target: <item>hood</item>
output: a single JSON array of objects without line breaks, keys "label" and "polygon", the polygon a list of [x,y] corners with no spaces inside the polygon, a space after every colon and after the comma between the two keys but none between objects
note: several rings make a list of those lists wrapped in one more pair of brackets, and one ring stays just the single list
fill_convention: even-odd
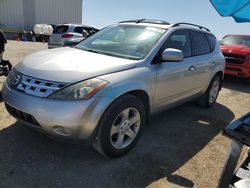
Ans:
[{"label": "hood", "polygon": [[246,46],[242,45],[221,45],[220,48],[221,46],[221,51],[225,53],[236,53],[247,54],[245,55],[250,54],[250,48]]},{"label": "hood", "polygon": [[90,78],[114,72],[130,69],[134,67],[138,61],[125,59],[94,53],[85,51],[78,49],[66,47],[64,48],[60,48],[48,50],[41,51],[28,56],[14,68],[18,71],[25,75],[45,80],[60,82],[68,83],[72,83],[76,82]]}]

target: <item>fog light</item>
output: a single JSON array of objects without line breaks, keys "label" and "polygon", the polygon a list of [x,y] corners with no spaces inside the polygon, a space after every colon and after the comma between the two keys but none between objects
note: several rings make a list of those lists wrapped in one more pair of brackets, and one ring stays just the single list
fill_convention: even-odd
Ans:
[{"label": "fog light", "polygon": [[53,131],[57,134],[64,136],[70,136],[72,132],[70,131],[72,130],[59,126],[54,126],[53,129]]}]

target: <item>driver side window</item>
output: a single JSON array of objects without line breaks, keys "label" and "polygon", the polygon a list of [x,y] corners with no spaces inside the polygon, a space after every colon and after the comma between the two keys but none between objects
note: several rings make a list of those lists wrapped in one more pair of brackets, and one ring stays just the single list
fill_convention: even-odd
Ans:
[{"label": "driver side window", "polygon": [[172,33],[170,37],[169,36],[166,42],[165,48],[172,48],[180,50],[183,52],[184,57],[190,57],[191,55],[191,42],[189,32],[185,30],[178,30]]}]

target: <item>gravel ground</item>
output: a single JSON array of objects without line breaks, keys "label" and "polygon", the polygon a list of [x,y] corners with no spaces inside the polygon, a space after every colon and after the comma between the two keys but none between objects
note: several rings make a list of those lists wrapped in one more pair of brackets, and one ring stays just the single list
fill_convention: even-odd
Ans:
[{"label": "gravel ground", "polygon": [[[212,108],[208,109],[203,109],[192,103],[189,103],[168,111],[159,114],[153,117],[151,123],[146,127],[144,132],[138,143],[133,150],[126,155],[116,159],[108,159],[103,157],[97,153],[90,147],[57,142],[37,132],[27,128],[16,122],[12,117],[8,115],[4,108],[4,104],[0,102],[0,187],[95,187],[148,187],[153,188],[164,187],[186,187],[213,188],[217,186],[219,177],[227,155],[230,140],[221,135],[221,130],[230,122],[248,112],[250,108],[250,86],[241,80],[236,80],[232,78],[226,78],[221,92],[218,99],[218,103]],[[24,56],[38,50],[46,49],[47,45],[42,43],[34,43],[9,41],[4,58],[10,60],[14,65],[22,60]],[[0,80],[0,89],[4,79],[3,76]]]}]

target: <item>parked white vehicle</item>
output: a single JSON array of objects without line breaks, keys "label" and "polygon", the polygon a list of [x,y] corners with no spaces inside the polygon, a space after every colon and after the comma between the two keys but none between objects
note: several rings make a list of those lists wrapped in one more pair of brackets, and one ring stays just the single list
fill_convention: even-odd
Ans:
[{"label": "parked white vehicle", "polygon": [[48,36],[52,35],[53,31],[53,27],[51,25],[45,24],[35,24],[34,29],[34,34],[39,35],[50,35]]},{"label": "parked white vehicle", "polygon": [[93,34],[99,30],[93,27],[84,25],[70,24],[59,24],[61,25],[57,25],[54,30],[52,35],[50,36],[48,46],[49,49],[53,48],[60,47],[64,46],[65,41],[67,41],[75,38],[79,38],[83,39]]},{"label": "parked white vehicle", "polygon": [[34,40],[32,39],[33,41],[37,40],[38,41],[46,41],[46,42],[48,41],[50,36],[52,35],[53,31],[53,26],[48,24],[35,24],[33,29],[34,33]]}]

